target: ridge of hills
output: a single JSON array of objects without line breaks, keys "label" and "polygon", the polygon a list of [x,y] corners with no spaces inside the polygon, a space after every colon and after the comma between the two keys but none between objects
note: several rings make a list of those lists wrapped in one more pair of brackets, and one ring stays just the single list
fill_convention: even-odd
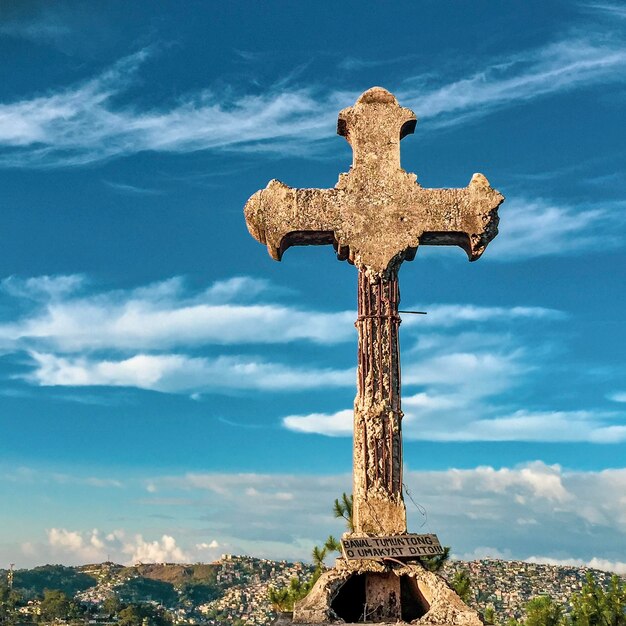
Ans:
[{"label": "ridge of hills", "polygon": [[[114,598],[125,603],[148,603],[166,608],[178,623],[215,625],[232,624],[269,625],[276,617],[267,595],[269,587],[287,585],[293,577],[303,581],[314,571],[312,565],[299,562],[275,561],[244,556],[223,555],[221,559],[212,563],[178,564],[174,563],[138,564],[126,566],[109,562],[79,566],[48,565],[13,571],[13,586],[22,596],[26,604],[21,611],[25,623],[36,614],[37,606],[46,589],[58,589],[91,609],[91,614],[97,616],[107,599]],[[572,594],[580,591],[588,573],[603,587],[608,587],[611,573],[584,567],[555,566],[495,559],[472,561],[449,561],[441,573],[449,580],[461,569],[468,571],[472,582],[470,604],[481,611],[492,605],[499,622],[503,623],[510,617],[521,618],[525,603],[537,595],[549,595],[567,608]],[[7,570],[0,570],[0,582],[6,581]]]}]

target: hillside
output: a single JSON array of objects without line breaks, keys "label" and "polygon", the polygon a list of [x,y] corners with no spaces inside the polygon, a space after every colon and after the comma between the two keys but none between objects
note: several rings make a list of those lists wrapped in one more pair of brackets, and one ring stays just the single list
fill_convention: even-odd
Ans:
[{"label": "hillside", "polygon": [[[91,610],[92,615],[102,615],[112,600],[123,603],[147,603],[167,609],[179,623],[217,625],[246,624],[264,626],[272,622],[274,614],[267,598],[269,586],[287,585],[294,576],[304,581],[311,574],[313,566],[301,563],[278,562],[242,556],[226,556],[218,562],[207,564],[138,564],[130,567],[111,563],[94,564],[77,567],[54,565],[38,567],[30,570],[17,570],[14,575],[14,589],[32,603],[21,611],[24,623],[29,621],[46,589],[60,589]],[[520,617],[525,603],[533,597],[547,593],[566,606],[572,594],[580,590],[589,572],[601,586],[607,586],[611,575],[606,572],[584,568],[553,566],[501,560],[480,560],[471,562],[453,561],[447,564],[443,574],[450,580],[460,568],[468,570],[472,581],[472,597],[469,603],[482,612],[489,604],[494,607],[498,619],[502,624],[510,617]],[[0,570],[0,581],[4,582],[6,571]]]}]

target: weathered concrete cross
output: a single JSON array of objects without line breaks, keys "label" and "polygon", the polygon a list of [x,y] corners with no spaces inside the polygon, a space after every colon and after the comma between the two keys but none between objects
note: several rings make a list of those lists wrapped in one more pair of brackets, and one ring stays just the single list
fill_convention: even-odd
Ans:
[{"label": "weathered concrete cross", "polygon": [[294,189],[274,179],[250,198],[245,207],[246,223],[251,234],[268,248],[270,255],[277,260],[292,245],[333,244],[340,260],[348,260],[358,267],[358,359],[357,392],[354,409],[354,460],[353,481],[355,533],[386,535],[406,533],[406,512],[402,495],[402,459],[400,381],[398,334],[400,319],[398,313],[399,294],[397,274],[402,261],[413,259],[419,245],[460,245],[472,261],[478,259],[497,232],[497,209],[504,199],[481,174],[475,174],[465,189],[424,189],[416,181],[416,175],[407,173],[400,166],[400,139],[414,131],[417,119],[411,110],[399,106],[395,97],[383,88],[374,87],[361,95],[355,105],[339,112],[338,133],[347,139],[353,150],[353,163],[349,173],[341,175],[334,189]]}]

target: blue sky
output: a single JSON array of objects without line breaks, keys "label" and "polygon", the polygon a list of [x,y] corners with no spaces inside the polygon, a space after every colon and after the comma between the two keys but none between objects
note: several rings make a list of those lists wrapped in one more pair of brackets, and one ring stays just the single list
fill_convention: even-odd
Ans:
[{"label": "blue sky", "polygon": [[350,146],[335,134],[337,113],[374,84],[387,88],[419,117],[415,134],[402,140],[402,163],[426,187],[462,187],[479,171],[507,198],[500,210],[500,233],[479,262],[469,264],[462,250],[424,247],[401,270],[402,307],[429,311],[427,316],[405,318],[401,329],[405,454],[410,530],[436,532],[458,557],[494,556],[589,564],[626,572],[622,549],[626,533],[626,383],[624,307],[626,216],[626,12],[621,4],[598,2],[455,3],[137,2],[31,2],[0,5],[0,500],[0,566],[96,561],[209,560],[226,551],[278,558],[307,558],[314,543],[343,530],[329,512],[333,497],[350,490],[352,401],[354,395],[356,270],[336,261],[331,247],[292,248],[279,265],[248,234],[241,211],[248,197],[274,177],[299,187],[332,187],[351,162]]}]

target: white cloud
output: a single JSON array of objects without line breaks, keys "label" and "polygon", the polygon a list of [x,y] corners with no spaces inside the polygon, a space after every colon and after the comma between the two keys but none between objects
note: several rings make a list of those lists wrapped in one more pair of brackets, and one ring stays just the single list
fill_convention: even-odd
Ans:
[{"label": "white cloud", "polygon": [[[471,406],[471,399],[458,394],[434,396],[422,392],[404,399],[403,436],[408,440],[460,442],[492,441],[551,442],[581,442],[603,444],[626,442],[626,426],[611,424],[617,414],[588,411],[548,411],[542,412],[518,411],[511,415],[500,417],[496,416],[485,419],[479,417],[485,412],[493,413],[498,409],[481,404]],[[315,413],[304,415],[292,415],[283,418],[282,423],[285,428],[297,432],[330,436],[352,436],[352,410],[345,409],[334,413]]]},{"label": "white cloud", "polygon": [[293,415],[284,417],[282,423],[286,428],[297,432],[323,434],[329,436],[351,436],[353,429],[353,410],[343,410],[332,414],[316,413],[305,415]]},{"label": "white cloud", "polygon": [[[18,281],[14,278],[3,281],[4,289],[14,297],[29,298],[40,297],[44,292],[49,296],[40,308],[31,311],[19,321],[0,324],[0,346],[48,347],[63,352],[104,349],[132,350],[165,349],[180,345],[281,343],[303,341],[327,344],[341,342],[353,338],[354,313],[350,311],[327,313],[308,311],[278,304],[258,303],[258,296],[269,288],[266,281],[242,276],[216,282],[205,290],[193,293],[186,290],[183,279],[177,277],[128,291],[112,291],[77,297],[70,292],[83,282],[76,277],[46,277]],[[257,303],[249,302],[256,297]]]},{"label": "white cloud", "polygon": [[148,150],[170,152],[188,152],[211,149],[251,148],[282,151],[298,136],[312,141],[331,136],[337,106],[327,106],[332,97],[316,99],[310,90],[282,88],[268,91],[265,95],[242,95],[234,99],[206,90],[191,94],[168,109],[140,110],[132,107],[116,108],[111,101],[127,87],[149,51],[143,50],[119,61],[109,69],[90,80],[51,94],[0,105],[0,144],[12,148],[0,158],[0,163],[6,166],[76,165]]},{"label": "white cloud", "polygon": [[476,492],[497,494],[516,491],[534,498],[540,498],[561,503],[566,502],[573,497],[563,486],[561,470],[560,466],[548,466],[541,462],[536,462],[525,466],[512,469],[506,468],[496,469],[486,466],[468,470],[451,469],[447,473],[449,485],[453,491],[467,491],[471,480],[471,490]]},{"label": "white cloud", "polygon": [[[316,312],[263,300],[281,295],[268,281],[242,276],[218,281],[204,288],[190,290],[182,278],[176,277],[127,290],[95,291],[84,293],[87,279],[81,276],[47,276],[22,279],[12,277],[2,282],[3,290],[16,312],[13,319],[0,324],[0,346],[8,351],[23,351],[30,355],[33,369],[19,377],[41,386],[128,386],[174,393],[187,393],[200,400],[203,392],[221,389],[310,389],[324,387],[351,387],[354,383],[353,368],[289,366],[253,355],[192,356],[187,352],[212,345],[240,345],[248,353],[252,344],[277,344],[304,341],[327,345],[354,339],[354,311]],[[406,330],[427,328],[432,332],[420,334],[417,345],[405,351],[404,384],[423,386],[429,397],[458,388],[458,397],[453,404],[461,406],[462,398],[492,395],[503,391],[530,369],[521,350],[511,346],[511,337],[492,335],[497,324],[505,324],[510,320],[563,320],[562,312],[540,307],[495,307],[435,303],[428,307],[429,315],[420,325],[407,315]],[[314,429],[313,422],[326,421],[326,432],[347,432],[341,417],[331,418],[319,415],[307,417],[308,427],[297,415],[287,421],[304,429]],[[436,335],[431,330],[470,325],[476,329],[489,323],[489,332],[459,333],[453,344],[460,351],[449,354],[450,340],[445,334]],[[420,354],[420,360],[413,362],[414,354]]]},{"label": "white cloud", "polygon": [[[355,313],[351,311],[322,313],[273,303],[258,303],[258,297],[272,290],[267,281],[245,277],[236,277],[216,282],[204,290],[189,293],[181,277],[177,277],[135,289],[76,295],[75,291],[84,286],[85,278],[78,276],[44,276],[21,280],[11,277],[2,281],[3,290],[13,298],[44,301],[17,321],[0,324],[0,341],[7,347],[14,345],[49,347],[65,352],[102,349],[141,350],[156,348],[163,349],[183,345],[292,342],[302,340],[325,344],[352,340],[354,336],[353,324]],[[462,324],[504,321],[515,319],[559,319],[564,317],[561,312],[540,307],[492,307],[471,305],[435,304],[428,306],[428,315],[418,321],[420,326],[445,328]],[[410,328],[419,324],[407,315],[404,324]]]},{"label": "white cloud", "polygon": [[514,385],[514,377],[520,375],[530,367],[522,361],[523,353],[519,350],[506,354],[491,352],[461,352],[437,355],[416,360],[403,366],[402,379],[404,385],[434,386],[450,388],[456,387],[463,388],[468,396],[477,397],[495,394]]},{"label": "white cloud", "polygon": [[[100,562],[112,556],[116,561],[131,564],[139,562],[192,562],[192,556],[178,545],[176,539],[168,534],[163,534],[160,539],[150,541],[145,539],[140,533],[129,538],[124,530],[119,529],[103,534],[98,528],[89,531],[69,530],[62,528],[52,528],[47,531],[47,546],[39,547],[39,552],[49,551],[51,555],[62,559],[64,563],[82,564],[93,562]],[[213,549],[218,544],[214,541],[206,546]],[[31,542],[27,542],[31,548],[36,548]]]},{"label": "white cloud", "polygon": [[619,18],[626,19],[626,8],[623,4],[619,4],[600,2],[591,2],[579,5],[584,9],[595,12],[606,13],[611,18]]},{"label": "white cloud", "polygon": [[619,216],[624,212],[614,210],[617,206],[598,206],[592,208],[560,206],[543,199],[534,199],[512,198],[502,208],[502,218],[498,236],[491,245],[491,253],[488,257],[494,260],[504,261],[554,255],[572,254],[583,250],[612,247],[620,244],[624,237],[619,228],[624,225],[624,219]]},{"label": "white cloud", "polygon": [[36,364],[34,371],[27,375],[27,379],[41,386],[126,386],[172,393],[181,393],[200,390],[243,389],[276,390],[308,389],[349,386],[354,383],[353,369],[342,370],[301,368],[238,357],[220,357],[213,359],[201,357],[189,357],[177,354],[161,355],[140,354],[123,360],[97,360],[80,357],[74,358],[60,357],[52,354],[30,353]]},{"label": "white cloud", "polygon": [[[337,111],[353,102],[358,94],[338,91],[325,92],[320,88],[296,88],[284,82],[266,89],[264,95],[215,93],[208,89],[189,94],[171,106],[146,110],[132,105],[118,106],[114,98],[124,91],[150,51],[143,50],[120,61],[107,70],[89,80],[49,94],[0,105],[0,145],[10,148],[0,158],[0,163],[6,166],[45,166],[82,164],[143,151],[185,152],[229,149],[274,151],[283,153],[287,150],[311,151],[312,144],[333,137]],[[507,106],[516,106],[534,99],[587,86],[622,80],[626,63],[626,51],[619,41],[615,43],[605,36],[595,39],[590,35],[586,38],[568,39],[500,59],[469,76],[443,84],[433,84],[433,76],[417,76],[396,90],[404,105],[415,107],[418,116],[433,120],[429,127],[457,124]]]},{"label": "white cloud", "polygon": [[412,326],[445,328],[464,324],[519,320],[560,320],[566,317],[563,312],[542,307],[516,306],[511,307],[481,306],[470,304],[433,304],[422,305],[428,314],[418,319],[407,316],[403,317],[403,326]]},{"label": "white cloud", "polygon": [[42,472],[29,467],[21,466],[2,473],[0,473],[0,479],[14,483],[35,484],[44,485],[52,483],[63,485],[83,485],[91,487],[106,489],[111,488],[118,489],[124,487],[124,483],[117,479],[108,477],[92,476],[84,476],[53,471]]},{"label": "white cloud", "polygon": [[508,106],[516,106],[535,99],[592,85],[610,82],[623,82],[624,69],[626,65],[626,49],[619,40],[613,42],[606,37],[597,39],[579,37],[560,41],[543,47],[514,54],[476,72],[468,77],[437,87],[406,90],[405,97],[416,101],[417,117],[434,118],[434,126],[447,126],[466,122],[468,118],[483,116]]},{"label": "white cloud", "polygon": [[[494,323],[507,320],[506,309],[465,307],[454,305],[436,310],[433,327],[441,320],[444,327],[448,316],[459,321],[470,320],[474,327],[486,322],[487,331],[461,332],[452,339],[449,335],[429,332],[421,334],[414,346],[405,347],[402,371],[403,392],[402,407],[404,412],[403,435],[407,440],[467,442],[482,441],[575,442],[614,444],[626,441],[626,414],[622,411],[608,410],[600,406],[570,410],[552,406],[554,401],[546,397],[537,397],[528,408],[520,408],[520,402],[515,399],[516,389],[527,390],[536,378],[551,367],[552,346],[520,341],[520,337],[499,332]],[[339,410],[324,412],[314,411],[283,416],[283,427],[296,432],[348,437],[352,435],[352,410],[344,406]],[[563,315],[557,311],[538,309],[531,312],[527,318],[549,321],[563,319]]]},{"label": "white cloud", "polygon": [[165,533],[160,540],[147,541],[143,539],[142,535],[136,535],[132,542],[127,543],[123,548],[123,552],[130,555],[129,563],[152,563],[173,562],[186,563],[191,562],[192,557],[184,551],[178,546],[175,538]]},{"label": "white cloud", "polygon": [[3,21],[0,25],[0,35],[5,35],[16,37],[23,38],[37,42],[58,42],[68,37],[71,33],[71,29],[62,21],[61,17],[51,10],[51,7],[47,7],[42,10],[41,14],[34,18],[29,15],[29,19],[7,19],[3,15]]},{"label": "white cloud", "polygon": [[[597,409],[575,410],[535,409],[511,409],[504,398],[518,387],[527,384],[526,377],[537,368],[536,353],[530,358],[526,351],[514,348],[503,340],[498,347],[503,353],[484,351],[478,347],[472,352],[436,353],[450,348],[449,338],[444,346],[427,342],[409,355],[403,367],[403,436],[408,440],[467,442],[472,441],[579,442],[601,444],[620,443],[626,441],[626,415],[620,412]],[[283,427],[296,432],[320,434],[328,436],[352,436],[352,409],[343,409],[335,412],[291,415],[282,418]],[[467,339],[469,349],[473,341],[484,343],[480,335]]]},{"label": "white cloud", "polygon": [[610,395],[609,399],[615,402],[622,403],[626,403],[626,392],[617,392]]},{"label": "white cloud", "polygon": [[77,559],[82,563],[98,562],[106,559],[105,544],[100,535],[99,531],[95,529],[87,533],[83,533],[76,531],[72,531],[62,528],[52,528],[47,531],[48,542],[53,554],[74,560]]},{"label": "white cloud", "polygon": [[12,297],[19,298],[48,301],[66,297],[80,289],[85,284],[85,276],[75,274],[73,275],[59,275],[53,276],[45,275],[23,279],[13,276],[8,277],[0,281],[0,289]]},{"label": "white cloud", "polygon": [[531,556],[524,560],[533,563],[562,566],[585,567],[602,570],[619,574],[626,575],[626,562],[616,561],[594,557],[588,560],[573,558],[556,558],[541,556]]}]

